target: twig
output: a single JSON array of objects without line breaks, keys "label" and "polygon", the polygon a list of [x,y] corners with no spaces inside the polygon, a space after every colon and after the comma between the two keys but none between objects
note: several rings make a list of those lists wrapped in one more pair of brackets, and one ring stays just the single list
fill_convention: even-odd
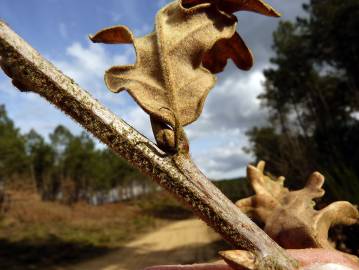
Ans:
[{"label": "twig", "polygon": [[1,65],[7,75],[13,79],[13,84],[23,91],[31,91],[39,94],[71,117],[104,143],[116,153],[127,160],[142,172],[148,175],[164,188],[188,206],[202,219],[225,239],[236,247],[254,252],[261,262],[266,262],[267,269],[295,269],[295,261],[248,218],[211,183],[199,170],[188,156],[177,157],[176,162],[170,157],[163,156],[158,148],[146,138],[103,106],[87,92],[81,88],[71,79],[63,74],[44,58],[7,26],[4,22],[0,22],[0,47]]}]

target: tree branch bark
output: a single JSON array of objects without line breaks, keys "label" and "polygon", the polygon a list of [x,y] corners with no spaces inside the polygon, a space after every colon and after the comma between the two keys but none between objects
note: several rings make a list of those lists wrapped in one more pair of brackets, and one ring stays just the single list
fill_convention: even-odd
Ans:
[{"label": "tree branch bark", "polygon": [[4,22],[0,22],[0,46],[1,66],[7,75],[13,79],[13,84],[22,91],[32,91],[43,97],[71,117],[104,143],[116,153],[127,160],[142,172],[148,175],[160,185],[188,206],[202,219],[225,239],[237,248],[245,249],[255,253],[261,265],[265,265],[269,269],[295,269],[296,262],[281,248],[274,242],[215,187],[200,171],[188,156],[179,156],[176,163],[171,157],[167,156],[150,141],[122,120],[117,117],[96,100],[87,92],[81,88],[70,78],[64,75],[7,26]]}]

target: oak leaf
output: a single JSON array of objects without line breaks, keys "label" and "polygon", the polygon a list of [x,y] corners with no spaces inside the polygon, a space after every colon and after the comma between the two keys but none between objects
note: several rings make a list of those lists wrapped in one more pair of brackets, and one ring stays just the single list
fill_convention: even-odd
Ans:
[{"label": "oak leaf", "polygon": [[[244,9],[248,10],[245,5],[228,1],[229,10],[220,9],[209,1],[201,1],[197,4],[190,1],[174,1],[163,8],[157,13],[154,31],[146,36],[136,38],[126,26],[116,26],[104,29],[89,38],[94,42],[99,42],[111,44],[132,43],[136,51],[136,63],[132,65],[111,67],[105,74],[105,80],[107,87],[115,93],[126,89],[136,101],[151,117],[151,121],[157,142],[163,148],[173,148],[177,146],[178,128],[190,124],[198,118],[202,111],[205,99],[216,81],[214,74],[223,70],[230,57],[238,67],[247,70],[253,65],[252,54],[236,31],[237,20],[232,11]],[[259,9],[255,11],[270,15],[275,15]],[[252,2],[263,3],[257,0]]]},{"label": "oak leaf", "polygon": [[357,208],[348,202],[344,201],[337,201],[320,210],[315,209],[315,203],[314,199],[321,198],[325,192],[322,188],[324,182],[324,178],[320,173],[316,172],[311,175],[308,180],[306,186],[302,189],[294,191],[289,191],[284,185],[284,177],[279,177],[278,180],[264,174],[265,163],[262,160],[257,167],[249,165],[247,171],[247,175],[256,195],[243,199],[239,200],[236,204],[242,211],[250,216],[258,222],[264,224],[264,231],[273,239],[284,248],[324,248],[329,249],[334,248],[328,239],[328,232],[330,227],[338,224],[351,225],[359,222],[359,213]]}]

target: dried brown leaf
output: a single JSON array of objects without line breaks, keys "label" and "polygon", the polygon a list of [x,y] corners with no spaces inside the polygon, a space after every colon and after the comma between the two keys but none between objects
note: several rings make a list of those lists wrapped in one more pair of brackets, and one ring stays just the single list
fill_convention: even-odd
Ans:
[{"label": "dried brown leaf", "polygon": [[202,62],[203,66],[213,73],[218,73],[223,71],[227,63],[227,59],[231,59],[239,69],[248,70],[253,66],[253,57],[250,50],[249,50],[244,42],[241,38],[237,32],[229,39],[222,39],[215,43],[213,47],[207,52],[203,55]]},{"label": "dried brown leaf", "polygon": [[285,248],[308,248],[312,247],[329,248],[333,248],[328,239],[328,232],[330,227],[339,224],[350,225],[359,222],[359,213],[357,208],[348,202],[341,201],[335,202],[324,208],[318,211],[314,209],[315,204],[314,199],[322,197],[325,193],[321,186],[324,184],[324,177],[318,172],[313,173],[309,178],[306,185],[303,189],[295,191],[290,191],[284,187],[284,177],[274,179],[264,174],[264,162],[260,162],[257,167],[252,166],[248,166],[247,174],[256,195],[241,200],[235,203],[241,210],[249,215],[259,222],[264,224],[264,230],[268,234],[278,243]]},{"label": "dried brown leaf", "polygon": [[[164,148],[174,148],[177,144],[179,137],[184,136],[178,132],[179,128],[195,121],[201,113],[206,96],[217,80],[213,74],[222,71],[227,63],[227,59],[231,58],[239,68],[247,70],[253,65],[252,54],[236,31],[237,22],[236,17],[209,3],[204,3],[190,9],[183,7],[181,1],[178,0],[161,9],[157,14],[154,32],[142,37],[136,38],[129,29],[123,26],[117,26],[105,29],[90,37],[93,42],[100,42],[112,44],[121,43],[133,43],[137,59],[135,65],[115,66],[108,70],[105,75],[105,81],[109,89],[115,93],[126,89],[136,101],[151,117],[151,121],[157,142]],[[235,7],[240,8],[236,3],[229,1],[224,1],[220,8],[228,6],[230,12]],[[246,4],[240,3],[242,9],[247,9]]]}]

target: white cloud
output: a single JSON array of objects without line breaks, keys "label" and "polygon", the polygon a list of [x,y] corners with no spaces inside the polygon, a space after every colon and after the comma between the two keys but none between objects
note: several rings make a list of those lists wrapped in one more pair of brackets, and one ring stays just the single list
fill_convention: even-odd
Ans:
[{"label": "white cloud", "polygon": [[[66,50],[67,59],[50,59],[57,67],[94,95],[98,99],[107,106],[114,111],[121,114],[126,113],[133,116],[130,120],[134,119],[139,124],[141,117],[136,117],[134,112],[132,112],[133,106],[128,106],[129,96],[124,94],[116,95],[110,92],[104,84],[103,79],[104,71],[114,65],[119,65],[131,62],[131,52],[125,49],[123,54],[112,54],[105,50],[102,45],[89,43],[85,46],[77,42],[73,42]],[[10,116],[21,129],[24,133],[34,128],[42,134],[46,135],[50,132],[59,124],[63,124],[71,129],[73,132],[77,133],[81,130],[78,125],[37,95],[32,93],[21,93],[12,86],[9,78],[2,74],[0,75],[0,104],[5,103]],[[141,128],[144,129],[143,124],[142,122]]]},{"label": "white cloud", "polygon": [[97,44],[87,43],[87,46],[84,46],[78,42],[75,42],[66,49],[67,59],[61,60],[56,59],[52,61],[55,65],[67,75],[72,78],[83,87],[88,90],[97,98],[109,106],[114,105],[124,105],[126,100],[121,100],[118,95],[116,97],[104,85],[103,77],[106,70],[115,65],[121,65],[133,62],[133,56],[130,50],[122,50],[124,54],[118,54],[114,55],[109,53],[104,47],[103,45]]},{"label": "white cloud", "polygon": [[114,112],[143,134],[151,139],[153,139],[148,115],[142,111],[142,110],[131,98],[128,93],[124,92],[119,94],[115,94],[109,91],[106,87],[103,80],[104,72],[112,66],[126,64],[134,62],[132,52],[129,50],[123,50],[124,54],[118,54],[114,55],[109,53],[106,47],[102,45],[88,43],[86,47],[76,41],[66,49],[66,54],[68,55],[68,59],[59,61],[54,61],[56,66],[58,66],[64,73],[72,78],[83,87],[89,91]]},{"label": "white cloud", "polygon": [[5,104],[9,117],[14,121],[16,126],[21,128],[21,132],[25,133],[34,128],[41,134],[45,136],[51,132],[58,124],[62,124],[66,126],[76,133],[80,131],[79,125],[72,121],[61,112],[42,98],[36,94],[32,93],[24,93],[17,90],[11,83],[11,79],[0,73],[0,104]]},{"label": "white cloud", "polygon": [[128,62],[128,57],[125,55],[120,55],[113,57],[107,54],[103,47],[99,45],[89,43],[87,47],[82,46],[79,42],[75,42],[66,49],[66,53],[69,57],[69,60],[55,61],[55,63],[67,74],[73,77],[80,82],[86,84],[91,81],[95,79],[100,79],[103,75],[105,70],[116,63],[114,62],[116,61],[120,62],[116,64],[123,64]]},{"label": "white cloud", "polygon": [[262,84],[265,79],[261,70],[254,70],[246,75],[240,71],[236,74],[227,77],[213,92],[213,97],[210,101],[208,109],[212,111],[211,122],[215,124],[220,124],[230,128],[234,126],[248,126],[251,121],[257,120],[262,117],[264,112],[260,107],[260,103],[257,97],[263,90]]},{"label": "white cloud", "polygon": [[225,179],[232,178],[245,175],[245,169],[249,162],[250,163],[252,159],[248,154],[244,152],[239,142],[235,140],[229,140],[228,143],[224,143],[218,147],[208,148],[208,150],[194,155],[194,159],[198,165],[206,174],[209,178],[214,179]]},{"label": "white cloud", "polygon": [[154,139],[151,126],[150,123],[149,117],[140,107],[136,105],[137,106],[130,107],[129,110],[121,112],[121,117],[132,126],[141,133],[148,138],[153,141]]},{"label": "white cloud", "polygon": [[[257,69],[247,73],[240,71],[218,79],[219,83],[211,92],[206,102],[204,111],[198,121],[186,128],[187,133],[193,145],[192,149],[194,150],[193,156],[198,163],[201,169],[205,171],[211,178],[229,178],[237,176],[244,175],[247,164],[252,160],[251,156],[243,151],[243,147],[247,147],[249,143],[245,133],[249,129],[254,126],[259,126],[265,123],[266,115],[266,110],[260,107],[260,101],[256,98],[263,90],[263,85],[264,77],[261,70]],[[203,141],[206,142],[203,147]]]},{"label": "white cloud", "polygon": [[232,74],[224,78],[223,82],[219,82],[219,85],[213,89],[207,99],[203,113],[197,122],[188,127],[189,134],[193,138],[199,138],[204,135],[209,133],[216,134],[220,132],[226,132],[238,129],[242,132],[255,125],[260,125],[264,123],[267,111],[260,106],[260,101],[256,98],[263,90],[262,82],[263,84],[264,77],[261,70],[255,70],[248,73],[244,73],[240,71],[236,74]]}]

